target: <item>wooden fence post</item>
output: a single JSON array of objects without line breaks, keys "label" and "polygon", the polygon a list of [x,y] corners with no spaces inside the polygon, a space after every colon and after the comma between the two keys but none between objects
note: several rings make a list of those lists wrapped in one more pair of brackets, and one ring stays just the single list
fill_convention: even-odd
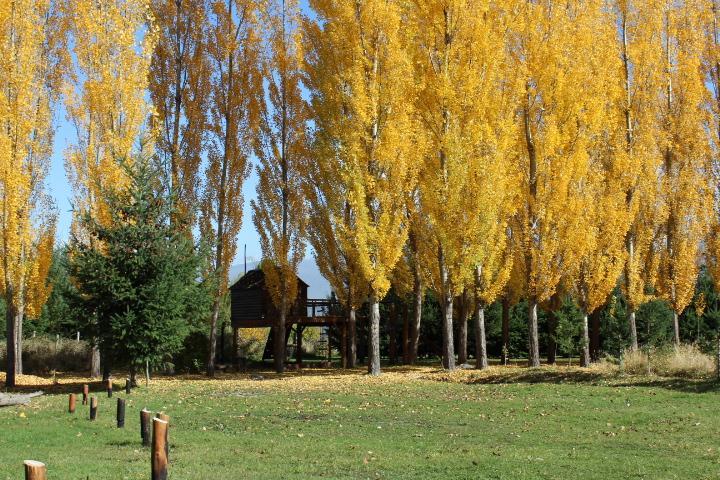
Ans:
[{"label": "wooden fence post", "polygon": [[88,404],[89,386],[86,384],[84,384],[83,387],[83,396],[82,405],[86,405]]},{"label": "wooden fence post", "polygon": [[116,417],[117,421],[117,428],[124,428],[125,418],[125,400],[118,397],[117,402],[117,413]]},{"label": "wooden fence post", "polygon": [[113,393],[113,385],[112,380],[108,379],[107,382],[107,386],[106,386],[108,398],[111,398]]},{"label": "wooden fence post", "polygon": [[93,397],[90,398],[90,420],[94,421],[95,420],[97,415],[98,403],[97,398],[93,396]]},{"label": "wooden fence post", "polygon": [[151,412],[144,408],[140,413],[141,432],[142,446],[150,446],[150,424]]},{"label": "wooden fence post", "polygon": [[151,480],[167,480],[168,476],[168,467],[167,442],[166,444],[168,422],[155,417],[153,420],[153,428],[151,462]]},{"label": "wooden fence post", "polygon": [[68,412],[72,414],[75,413],[76,405],[76,398],[75,394],[71,393],[70,395],[69,393],[69,401]]},{"label": "wooden fence post", "polygon": [[170,417],[166,414],[162,412],[158,412],[156,415],[156,418],[160,419],[168,423],[168,427],[167,427],[165,435],[166,455],[169,460],[169,429]]},{"label": "wooden fence post", "polygon": [[45,464],[37,461],[31,460],[24,461],[25,476],[25,480],[46,480],[46,468]]}]

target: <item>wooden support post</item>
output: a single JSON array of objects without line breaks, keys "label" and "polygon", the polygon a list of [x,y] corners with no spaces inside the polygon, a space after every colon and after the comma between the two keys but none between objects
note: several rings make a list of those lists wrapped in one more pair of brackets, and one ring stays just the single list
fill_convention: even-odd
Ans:
[{"label": "wooden support post", "polygon": [[152,450],[151,457],[151,480],[167,480],[168,476],[168,467],[167,444],[166,442],[168,422],[155,417],[153,421]]},{"label": "wooden support post", "polygon": [[108,379],[107,382],[106,387],[108,398],[111,398],[113,393],[113,384],[111,379]]},{"label": "wooden support post", "polygon": [[142,442],[142,446],[150,446],[150,439],[151,441],[150,432],[150,428],[151,412],[144,408],[140,413],[140,430]]},{"label": "wooden support post", "polygon": [[84,384],[83,387],[83,394],[82,405],[86,405],[88,404],[89,386],[86,384]]},{"label": "wooden support post", "polygon": [[31,460],[25,460],[24,463],[25,476],[25,480],[46,480],[46,468],[45,464],[37,461]]},{"label": "wooden support post", "polygon": [[90,415],[89,417],[91,421],[95,420],[97,416],[98,403],[97,398],[93,396],[93,397],[90,398]]},{"label": "wooden support post", "polygon": [[125,387],[125,392],[127,395],[131,394],[131,379],[127,377]]},{"label": "wooden support post", "polygon": [[298,323],[296,333],[296,362],[299,369],[302,368],[302,364],[303,348],[302,344],[303,332],[304,328]]},{"label": "wooden support post", "polygon": [[68,412],[72,414],[74,414],[76,409],[76,398],[75,394],[71,393],[70,395],[69,393],[69,399]]},{"label": "wooden support post", "polygon": [[118,397],[117,402],[117,416],[116,414],[117,426],[119,428],[124,428],[125,418],[125,400]]}]

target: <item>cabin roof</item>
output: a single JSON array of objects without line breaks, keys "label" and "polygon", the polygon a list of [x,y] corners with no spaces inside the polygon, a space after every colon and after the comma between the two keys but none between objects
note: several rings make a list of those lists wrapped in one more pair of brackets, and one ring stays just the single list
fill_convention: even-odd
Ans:
[{"label": "cabin roof", "polygon": [[[251,290],[265,287],[264,286],[264,272],[260,269],[254,269],[247,272],[234,283],[230,287],[231,290]],[[297,280],[299,285],[307,288],[308,284],[303,281],[298,275]]]}]

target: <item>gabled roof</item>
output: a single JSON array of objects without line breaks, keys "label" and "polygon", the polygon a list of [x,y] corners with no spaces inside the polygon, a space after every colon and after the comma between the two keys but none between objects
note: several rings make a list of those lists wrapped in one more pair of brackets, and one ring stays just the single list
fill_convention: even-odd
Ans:
[{"label": "gabled roof", "polygon": [[[264,287],[264,272],[260,269],[254,269],[249,271],[241,277],[233,284],[229,288],[233,290],[250,290]],[[299,285],[306,287],[308,286],[298,275],[297,280]]]}]

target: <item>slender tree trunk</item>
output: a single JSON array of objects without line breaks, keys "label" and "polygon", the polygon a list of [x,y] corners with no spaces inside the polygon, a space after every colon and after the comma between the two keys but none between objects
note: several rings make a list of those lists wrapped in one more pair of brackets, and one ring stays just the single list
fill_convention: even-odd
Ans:
[{"label": "slender tree trunk", "polygon": [[443,367],[448,370],[455,370],[455,362],[453,332],[453,297],[450,282],[449,275],[445,261],[443,249],[440,245],[438,248],[439,256],[438,255],[440,269],[442,290],[441,295],[441,303],[443,318],[442,359]]},{"label": "slender tree trunk", "polygon": [[467,350],[468,328],[467,314],[468,306],[467,292],[463,290],[463,294],[459,298],[460,301],[458,321],[460,322],[458,336],[459,334],[458,345],[458,364],[463,365],[467,363]]},{"label": "slender tree trunk", "polygon": [[370,296],[369,302],[370,312],[370,337],[368,343],[368,373],[374,376],[378,376],[381,374],[380,351],[380,319],[379,302],[374,292]]},{"label": "slender tree trunk", "polygon": [[638,350],[638,339],[636,323],[636,315],[634,310],[630,309],[628,312],[628,322],[629,324],[631,341],[630,350],[634,352]]},{"label": "slender tree trunk", "polygon": [[591,361],[596,362],[599,360],[600,352],[600,331],[601,327],[600,323],[601,319],[602,309],[598,307],[591,316],[591,324],[590,347],[590,351]]},{"label": "slender tree trunk", "polygon": [[557,317],[554,310],[550,310],[548,317],[548,335],[547,358],[547,363],[553,366],[556,362],[557,346],[556,335],[557,337],[557,323],[558,325]]},{"label": "slender tree trunk", "polygon": [[590,367],[589,332],[589,317],[587,313],[583,313],[583,332],[581,341],[582,343],[582,350],[581,354],[580,363],[581,367]]},{"label": "slender tree trunk", "polygon": [[220,303],[219,293],[217,293],[213,305],[210,323],[209,344],[209,349],[206,367],[206,375],[213,378],[215,374],[215,363],[214,361],[216,353],[217,338],[217,322],[219,317]]},{"label": "slender tree trunk", "polygon": [[17,308],[14,320],[15,324],[15,371],[16,375],[23,375],[23,361],[22,357],[23,333],[24,307],[24,303],[21,301]]},{"label": "slender tree trunk", "polygon": [[509,349],[510,333],[509,329],[510,319],[510,300],[505,296],[502,300],[502,356],[501,360],[503,365],[507,365],[509,361]]},{"label": "slender tree trunk", "polygon": [[680,337],[679,320],[679,316],[678,312],[674,311],[673,312],[673,320],[674,340],[674,344],[678,346],[680,345]]},{"label": "slender tree trunk", "polygon": [[97,378],[101,377],[101,357],[97,339],[94,339],[92,347],[91,354],[90,376],[93,378]]},{"label": "slender tree trunk", "polygon": [[16,385],[16,368],[17,364],[16,359],[16,335],[15,331],[16,323],[16,310],[14,302],[12,299],[12,291],[10,291],[6,297],[6,327],[7,331],[6,346],[6,375],[5,388],[14,388]]},{"label": "slender tree trunk", "polygon": [[486,345],[485,322],[484,307],[480,301],[476,298],[475,307],[475,312],[474,316],[475,320],[475,331],[476,353],[476,368],[481,369],[486,369],[488,366],[488,362]]},{"label": "slender tree trunk", "polygon": [[[285,338],[286,322],[285,302],[284,298],[281,302],[281,306],[278,318],[276,321],[274,340],[274,366],[276,373],[283,373],[285,368],[286,337]],[[329,333],[328,331],[328,347],[329,345]]]},{"label": "slender tree trunk", "polygon": [[348,360],[347,358],[348,368],[355,368],[357,364],[357,338],[356,309],[352,305],[349,309],[348,332]]},{"label": "slender tree trunk", "polygon": [[528,341],[527,345],[528,351],[528,361],[527,365],[530,367],[539,367],[540,365],[539,343],[538,330],[538,304],[536,300],[532,299],[528,299],[527,321],[528,335]]},{"label": "slender tree trunk", "polygon": [[418,357],[418,353],[421,323],[422,319],[422,311],[424,296],[424,289],[417,267],[414,271],[414,286],[413,293],[414,305],[413,318],[410,327],[410,340],[409,353],[410,357],[409,364],[416,364]]}]

